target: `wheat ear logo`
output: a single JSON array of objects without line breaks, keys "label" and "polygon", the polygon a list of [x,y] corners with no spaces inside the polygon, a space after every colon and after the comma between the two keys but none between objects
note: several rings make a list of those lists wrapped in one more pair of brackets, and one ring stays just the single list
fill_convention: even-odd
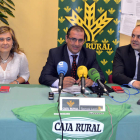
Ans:
[{"label": "wheat ear logo", "polygon": [[70,106],[68,107],[71,107],[76,103],[72,102],[72,100],[71,100],[68,102],[66,103]]},{"label": "wheat ear logo", "polygon": [[73,25],[78,24],[78,25],[83,27],[87,36],[87,41],[93,41],[95,40],[95,36],[100,33],[103,29],[104,28],[110,23],[113,18],[108,18],[107,15],[107,11],[105,11],[97,20],[95,17],[95,2],[91,5],[89,6],[85,1],[84,12],[84,16],[83,20],[73,9],[72,12],[72,16],[65,16],[66,19]]}]

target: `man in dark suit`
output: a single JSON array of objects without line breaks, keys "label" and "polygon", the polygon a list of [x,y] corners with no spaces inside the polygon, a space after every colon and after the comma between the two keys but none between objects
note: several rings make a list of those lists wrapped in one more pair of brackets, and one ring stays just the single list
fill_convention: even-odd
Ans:
[{"label": "man in dark suit", "polygon": [[140,73],[140,71],[138,71],[139,54],[140,50],[140,25],[137,25],[134,29],[132,33],[131,40],[131,44],[129,44],[129,45],[117,48],[116,53],[114,58],[113,67],[113,82],[121,85],[124,84],[128,84],[131,88],[132,86],[139,89],[140,89],[140,79],[138,78]]},{"label": "man in dark suit", "polygon": [[[94,68],[100,73],[101,81],[104,82],[105,80],[105,79],[104,75],[97,62],[96,57],[96,51],[94,50],[90,50],[84,47],[83,47],[85,36],[85,32],[83,28],[77,25],[76,26],[72,26],[68,31],[66,37],[66,44],[60,47],[50,49],[48,58],[45,66],[44,66],[39,79],[40,84],[45,84],[43,85],[58,87],[58,85],[59,79],[58,81],[59,76],[57,72],[57,66],[60,61],[65,61],[68,65],[68,70],[64,78],[63,83],[63,88],[70,87],[74,84],[76,83],[80,85],[80,79],[79,81],[77,74],[75,80],[71,75],[71,71],[73,59],[74,58],[70,55],[77,55],[76,61],[77,67],[77,68],[81,65],[82,65],[86,66],[89,71],[90,68]],[[91,79],[87,78],[85,81],[85,87],[89,87],[95,84]]]}]

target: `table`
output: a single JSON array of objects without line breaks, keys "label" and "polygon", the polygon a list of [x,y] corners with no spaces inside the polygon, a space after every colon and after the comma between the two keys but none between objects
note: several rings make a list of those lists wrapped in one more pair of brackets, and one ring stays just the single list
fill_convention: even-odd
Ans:
[{"label": "table", "polygon": [[[53,100],[48,100],[48,92],[52,90],[48,87],[43,85],[10,85],[11,89],[9,93],[0,93],[0,140],[36,140],[36,125],[32,123],[22,121],[16,118],[16,117],[11,110],[15,108],[34,105],[46,104],[53,103],[57,102],[58,97],[59,96],[55,94],[55,99]],[[131,113],[126,116],[119,122],[117,130],[116,140],[140,140],[140,105],[135,104],[140,98],[140,94],[135,94],[137,95],[131,95],[130,99],[125,103],[127,103],[131,105],[132,113]],[[126,100],[128,96],[129,95],[125,94],[109,93],[114,96],[114,99],[122,101],[122,100]],[[109,97],[105,94],[103,97],[107,98],[106,99],[106,103],[111,104],[119,105],[121,104],[114,101]],[[136,90],[129,88],[131,94],[136,92]],[[69,94],[65,94],[65,96],[72,96]],[[94,95],[90,95],[95,97],[97,96],[95,93]],[[109,84],[109,86],[115,85],[113,84]]]}]

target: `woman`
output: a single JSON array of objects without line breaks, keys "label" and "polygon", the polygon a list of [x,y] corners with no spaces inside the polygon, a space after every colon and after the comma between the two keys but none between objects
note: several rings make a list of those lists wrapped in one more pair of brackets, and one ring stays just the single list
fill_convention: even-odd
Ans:
[{"label": "woman", "polygon": [[29,75],[28,62],[26,57],[24,53],[19,49],[19,45],[16,39],[14,31],[10,27],[6,26],[1,26],[0,29],[0,84],[20,84],[25,82],[28,81],[29,77]]}]

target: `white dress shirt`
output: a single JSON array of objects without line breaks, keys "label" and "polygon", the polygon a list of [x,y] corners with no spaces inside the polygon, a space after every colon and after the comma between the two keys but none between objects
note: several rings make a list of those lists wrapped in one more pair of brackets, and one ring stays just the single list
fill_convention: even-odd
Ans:
[{"label": "white dress shirt", "polygon": [[[76,54],[72,54],[68,48],[67,46],[67,49],[69,57],[71,68],[72,68],[73,57],[70,55],[77,55],[76,62],[77,65],[78,63],[80,52],[79,52]],[[59,79],[58,79],[50,86],[54,87],[58,87]],[[94,82],[93,83],[92,87],[98,86],[98,84]]]},{"label": "white dress shirt", "polygon": [[[80,52],[76,53],[78,54],[72,54],[69,50],[67,46],[67,48],[68,54],[70,62],[71,68],[72,68],[73,57],[70,55],[78,55],[76,59],[76,64],[78,64],[78,61]],[[50,86],[54,87],[58,87],[59,79],[58,79]]]},{"label": "white dress shirt", "polygon": [[25,82],[28,81],[30,73],[29,75],[29,73],[28,62],[26,57],[24,53],[17,54],[19,53],[14,52],[14,56],[12,60],[11,61],[7,63],[7,67],[6,67],[5,71],[3,70],[1,66],[0,67],[0,84],[8,84],[12,82],[18,78],[19,77],[23,77],[21,78],[25,79]]},{"label": "white dress shirt", "polygon": [[134,50],[136,58],[136,65],[135,74],[133,78],[134,79],[127,84],[131,87],[132,87],[133,82],[137,80],[137,76],[138,66],[139,57],[138,53],[140,53],[136,50]]}]

